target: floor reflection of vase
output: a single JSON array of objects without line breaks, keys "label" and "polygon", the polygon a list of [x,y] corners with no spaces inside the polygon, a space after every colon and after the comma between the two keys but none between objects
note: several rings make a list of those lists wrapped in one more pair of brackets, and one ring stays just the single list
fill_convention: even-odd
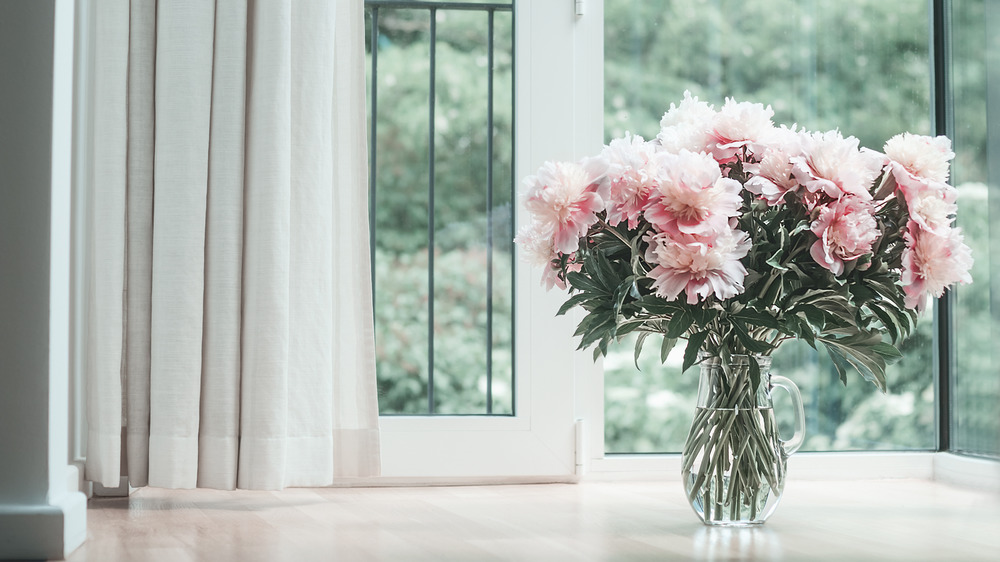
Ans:
[{"label": "floor reflection of vase", "polygon": [[703,526],[694,533],[693,540],[693,558],[699,560],[782,560],[785,554],[780,535],[764,526],[736,527]]},{"label": "floor reflection of vase", "polygon": [[[777,506],[783,490],[788,456],[798,449],[804,437],[804,417],[799,389],[789,380],[769,373],[771,357],[732,355],[727,362],[718,357],[706,357],[701,363],[697,408],[685,446],[682,461],[682,475],[687,496],[697,515],[708,525],[741,526],[762,524]],[[796,415],[794,436],[786,442],[780,439],[773,412],[771,392],[774,387],[784,388],[791,396]]]}]

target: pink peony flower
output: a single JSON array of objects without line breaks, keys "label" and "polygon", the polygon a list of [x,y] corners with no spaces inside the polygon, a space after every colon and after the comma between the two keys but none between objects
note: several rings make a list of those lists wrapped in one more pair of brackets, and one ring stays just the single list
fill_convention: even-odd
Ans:
[{"label": "pink peony flower", "polygon": [[541,232],[549,233],[552,237],[554,250],[566,254],[575,252],[579,246],[579,240],[597,220],[596,214],[604,210],[604,202],[598,191],[600,175],[594,166],[586,166],[580,163],[546,162],[535,175],[524,179],[528,188],[525,198],[525,204]]},{"label": "pink peony flower", "polygon": [[823,195],[832,199],[838,199],[845,194],[867,200],[872,199],[869,188],[881,171],[884,163],[884,156],[878,153],[858,148],[858,139],[853,137],[843,138],[838,130],[824,133],[801,134],[803,154],[792,158],[794,177],[809,192]]},{"label": "pink peony flower", "polygon": [[723,163],[735,161],[741,153],[745,146],[753,153],[761,151],[757,144],[773,127],[772,118],[774,113],[771,107],[747,102],[738,102],[728,97],[722,109],[713,116],[708,133],[710,138],[709,150],[718,162]]},{"label": "pink peony flower", "polygon": [[798,189],[799,185],[793,175],[793,167],[792,158],[802,154],[800,135],[794,130],[783,127],[773,128],[766,134],[762,143],[764,147],[759,162],[749,162],[744,164],[744,170],[752,175],[745,184],[747,190],[760,196],[771,206],[782,204],[787,193],[794,192]]},{"label": "pink peony flower", "polygon": [[908,213],[920,229],[941,232],[950,228],[953,214],[957,211],[956,200],[957,194],[954,188],[946,183],[949,173],[950,161],[955,155],[951,150],[950,140],[946,137],[931,137],[904,133],[890,138],[884,148],[889,159],[889,167],[898,189],[906,201]]},{"label": "pink peony flower", "polygon": [[625,137],[612,140],[600,155],[606,162],[606,177],[609,187],[609,194],[607,200],[607,220],[610,225],[615,226],[624,220],[628,220],[628,228],[633,229],[637,227],[640,214],[649,202],[649,198],[657,183],[659,170],[656,158],[656,146],[646,141],[640,136],[633,136],[627,133]]},{"label": "pink peony flower", "polygon": [[661,172],[659,184],[644,214],[645,218],[662,231],[695,235],[705,235],[728,228],[728,218],[738,216],[743,201],[740,194],[742,187],[738,181],[722,177],[718,163],[706,153],[694,153],[683,150],[676,154],[662,152],[658,154]]},{"label": "pink peony flower", "polygon": [[558,256],[554,247],[552,235],[547,230],[543,230],[540,224],[534,222],[521,228],[513,241],[519,246],[522,258],[533,265],[542,266],[547,266]]},{"label": "pink peony flower", "polygon": [[912,179],[920,179],[940,183],[946,183],[949,175],[950,162],[956,155],[951,149],[951,140],[944,136],[932,137],[907,133],[901,133],[889,139],[884,146],[885,155],[900,167],[893,169],[898,183],[903,184]]},{"label": "pink peony flower", "polygon": [[903,269],[901,280],[905,294],[905,305],[912,309],[923,310],[931,297],[940,297],[948,286],[957,283],[967,284],[973,282],[969,271],[973,264],[970,248],[964,244],[960,229],[950,229],[940,233],[920,230],[911,220],[904,235],[906,247],[902,255]]},{"label": "pink peony flower", "polygon": [[649,245],[645,259],[656,266],[647,274],[653,281],[653,288],[657,295],[671,301],[676,299],[682,290],[686,293],[688,304],[694,304],[712,294],[722,300],[730,298],[744,292],[743,281],[747,272],[740,261],[749,251],[752,242],[744,231],[725,229],[713,237],[673,236],[666,233],[649,233],[646,238]]},{"label": "pink peony flower", "polygon": [[[542,268],[541,284],[548,290],[557,287],[561,289],[566,289],[566,281],[558,277],[560,270],[553,262],[560,257],[554,248],[552,237],[549,233],[543,230],[538,223],[532,223],[522,228],[513,241],[521,248],[521,257],[531,264]],[[571,271],[578,271],[582,270],[582,264],[570,263],[567,269]],[[574,256],[570,256],[571,263]]]},{"label": "pink peony flower", "polygon": [[[951,228],[953,217],[957,210],[957,191],[948,184],[927,180],[902,183],[897,178],[897,185],[906,202],[908,215],[920,229],[941,233]],[[892,162],[894,177],[898,177],[895,170],[900,164]]]},{"label": "pink peony flower", "polygon": [[836,275],[842,274],[845,268],[845,264],[871,252],[872,245],[879,235],[871,203],[852,197],[845,197],[826,205],[818,207],[818,215],[810,226],[811,230],[818,238],[810,249],[810,254],[816,262]]},{"label": "pink peony flower", "polygon": [[664,149],[671,152],[677,152],[683,149],[695,152],[705,151],[712,141],[709,135],[709,124],[715,113],[713,107],[705,102],[699,101],[697,97],[692,97],[689,91],[685,91],[683,100],[676,107],[672,102],[669,109],[663,116],[660,123],[661,130],[656,139]]}]

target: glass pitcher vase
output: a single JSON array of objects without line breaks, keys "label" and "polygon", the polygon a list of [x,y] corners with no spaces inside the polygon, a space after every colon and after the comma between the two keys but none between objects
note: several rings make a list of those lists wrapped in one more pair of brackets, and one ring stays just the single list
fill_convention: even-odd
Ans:
[{"label": "glass pitcher vase", "polygon": [[[788,457],[800,447],[804,438],[804,413],[800,394],[794,383],[787,378],[770,374],[771,357],[762,356],[732,355],[725,361],[720,357],[704,357],[700,364],[700,377],[696,412],[687,438],[682,457],[682,476],[687,497],[695,512],[706,525],[747,526],[762,524],[775,510],[783,491]],[[790,394],[795,412],[795,432],[789,440],[781,440],[774,415],[771,394],[773,388],[782,388]]]}]

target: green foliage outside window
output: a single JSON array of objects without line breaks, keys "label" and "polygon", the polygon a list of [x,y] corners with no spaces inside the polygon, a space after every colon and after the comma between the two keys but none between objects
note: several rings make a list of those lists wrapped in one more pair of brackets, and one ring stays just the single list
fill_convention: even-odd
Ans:
[{"label": "green foliage outside window", "polygon": [[[375,309],[376,351],[380,408],[382,414],[487,414],[487,338],[491,336],[492,414],[513,414],[511,165],[512,159],[512,19],[509,11],[494,14],[495,30],[493,131],[487,129],[488,55],[487,13],[439,9],[436,15],[433,230],[429,225],[430,16],[427,10],[379,9],[377,137],[375,184]],[[430,285],[428,269],[433,256],[433,372],[433,410],[429,405],[429,343]],[[493,199],[487,202],[487,139],[493,133]],[[488,247],[492,246],[492,333],[487,332]],[[488,213],[492,213],[492,236],[488,239]],[[371,63],[369,18],[369,69]]]}]

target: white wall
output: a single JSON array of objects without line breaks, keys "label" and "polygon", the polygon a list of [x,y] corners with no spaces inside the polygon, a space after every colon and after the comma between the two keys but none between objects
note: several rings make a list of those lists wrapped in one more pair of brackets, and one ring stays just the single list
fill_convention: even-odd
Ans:
[{"label": "white wall", "polygon": [[0,558],[61,558],[85,539],[85,496],[68,488],[68,371],[69,365],[70,163],[72,100],[73,0],[7,0],[0,3],[0,231],[0,453]]}]

